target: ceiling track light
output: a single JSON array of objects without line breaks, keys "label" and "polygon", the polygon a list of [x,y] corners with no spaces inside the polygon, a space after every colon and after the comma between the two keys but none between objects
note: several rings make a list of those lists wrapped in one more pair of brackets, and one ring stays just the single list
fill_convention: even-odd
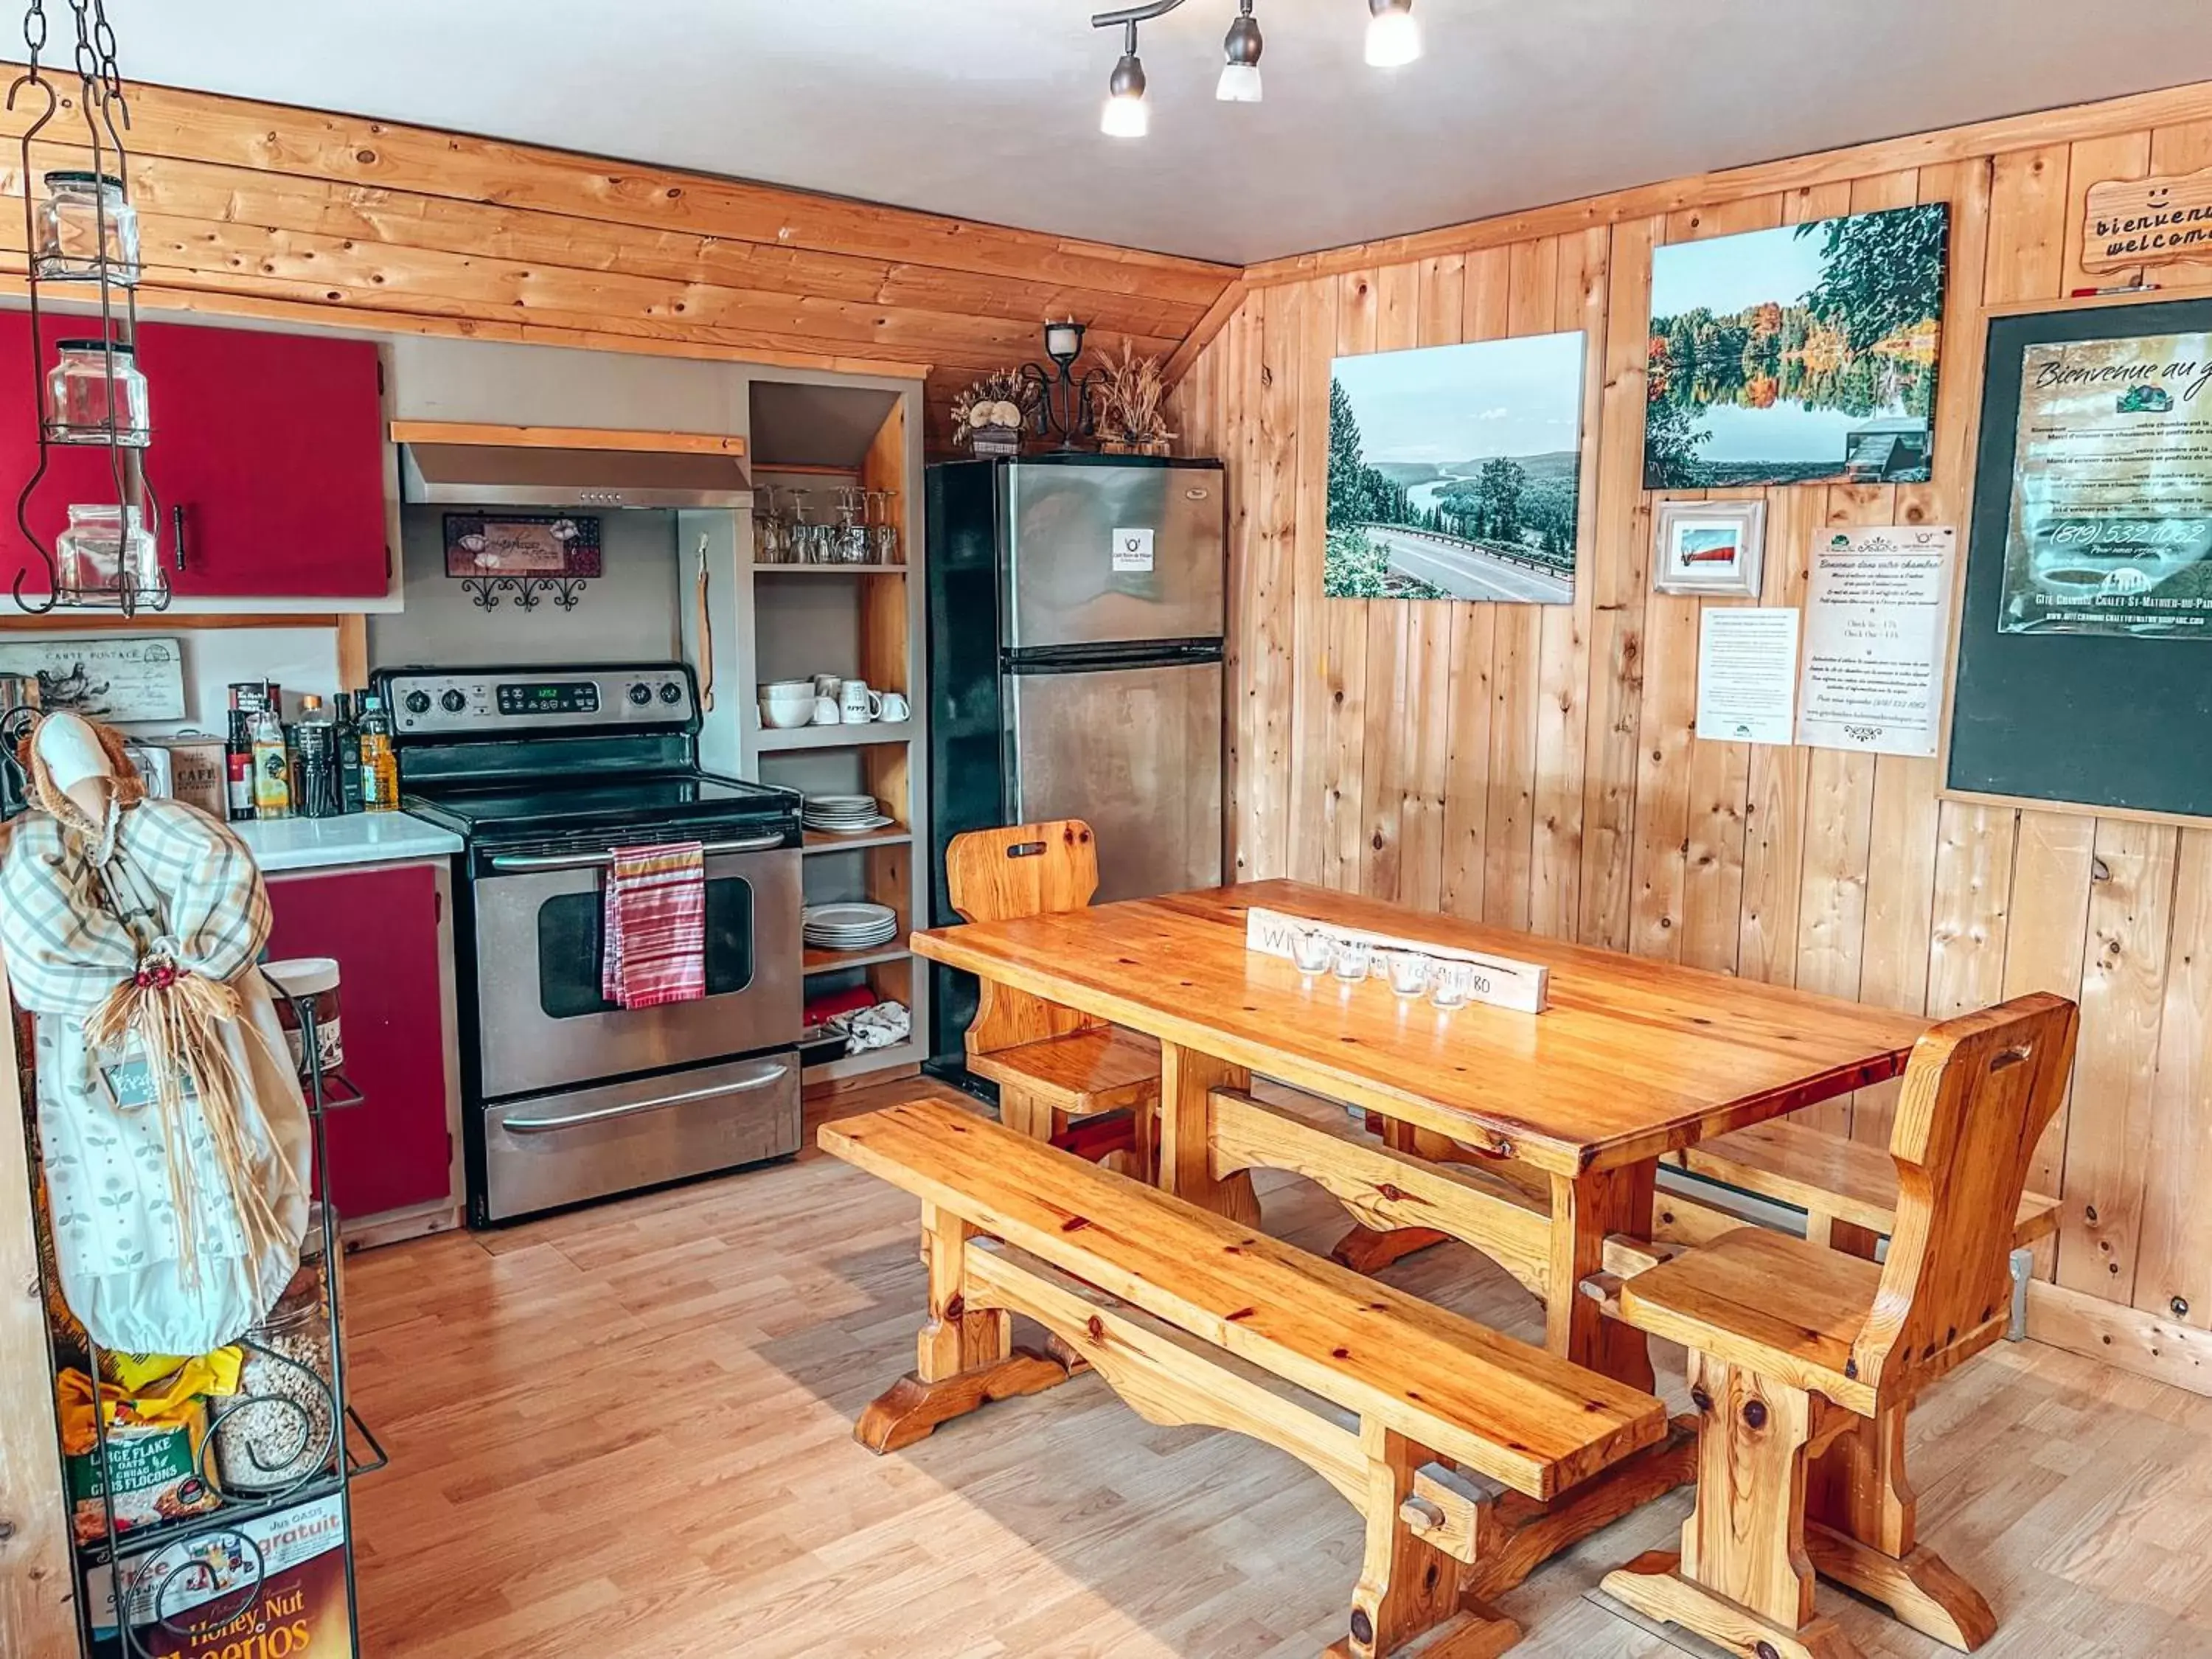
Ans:
[{"label": "ceiling track light", "polygon": [[1239,15],[1232,21],[1224,41],[1224,64],[1217,86],[1216,98],[1220,101],[1255,103],[1262,100],[1262,82],[1259,65],[1264,45],[1260,28],[1253,15],[1253,0],[1240,0]]},{"label": "ceiling track light", "polygon": [[1138,26],[1135,18],[1126,22],[1125,49],[1109,79],[1109,91],[1102,116],[1101,131],[1109,137],[1142,137],[1148,132],[1149,116],[1145,100],[1146,86],[1145,72],[1138,52]]},{"label": "ceiling track light", "polygon": [[[1125,49],[1113,72],[1100,127],[1109,137],[1144,137],[1149,127],[1144,69],[1137,50],[1137,26],[1177,10],[1186,0],[1150,0],[1146,3],[1093,15],[1093,27],[1125,29]],[[1254,14],[1255,0],[1238,0],[1238,11],[1224,40],[1224,65],[1215,93],[1220,101],[1257,103],[1262,99],[1260,64],[1264,42]],[[1370,66],[1392,68],[1411,63],[1421,55],[1421,36],[1412,15],[1413,0],[1368,0],[1370,16],[1364,52]]]}]

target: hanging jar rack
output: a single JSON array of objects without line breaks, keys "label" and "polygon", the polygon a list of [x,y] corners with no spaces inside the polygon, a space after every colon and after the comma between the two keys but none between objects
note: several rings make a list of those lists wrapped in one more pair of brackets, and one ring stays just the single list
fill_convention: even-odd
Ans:
[{"label": "hanging jar rack", "polygon": [[[10,584],[14,601],[26,613],[42,615],[63,607],[119,611],[124,617],[168,609],[173,597],[158,555],[159,504],[144,465],[153,431],[146,383],[137,366],[136,292],[140,270],[137,214],[130,201],[128,156],[120,135],[131,120],[104,0],[66,0],[75,25],[73,101],[85,127],[82,142],[45,135],[71,100],[44,63],[49,41],[46,0],[31,0],[23,20],[27,64],[8,90],[9,112],[26,97],[45,100],[20,140],[33,400],[38,446],[38,465],[18,494],[15,520],[23,539],[46,574],[45,596],[26,594],[33,568],[27,562]],[[32,507],[47,478],[54,448],[104,447],[114,493],[112,501],[71,504],[70,529],[50,544],[32,527]],[[88,149],[91,165],[40,173],[34,166],[34,147],[43,143]],[[76,289],[97,301],[97,315],[50,315],[48,289]],[[47,362],[48,336],[62,331],[54,361]]]}]

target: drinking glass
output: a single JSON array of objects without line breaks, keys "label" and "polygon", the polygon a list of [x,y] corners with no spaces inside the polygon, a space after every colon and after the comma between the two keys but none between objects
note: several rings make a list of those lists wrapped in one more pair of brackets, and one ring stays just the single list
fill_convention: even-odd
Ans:
[{"label": "drinking glass", "polygon": [[1474,968],[1469,963],[1445,960],[1438,963],[1433,983],[1432,1000],[1437,1008],[1449,1010],[1464,1006],[1471,1000]]},{"label": "drinking glass", "polygon": [[886,489],[870,492],[878,504],[872,531],[873,562],[889,566],[900,562],[900,538],[896,515],[897,491]]},{"label": "drinking glass", "polygon": [[808,505],[811,492],[807,489],[793,487],[787,491],[793,503],[787,532],[787,562],[817,563],[816,532],[820,528],[808,520]]},{"label": "drinking glass", "polygon": [[1347,982],[1358,982],[1368,977],[1372,965],[1372,946],[1368,941],[1346,939],[1335,944],[1334,957],[1334,971],[1336,977]]},{"label": "drinking glass", "polygon": [[841,487],[838,491],[838,522],[835,528],[833,544],[837,562],[866,563],[872,541],[863,518],[866,492],[856,487]]},{"label": "drinking glass", "polygon": [[1291,942],[1292,960],[1301,972],[1310,975],[1318,975],[1329,969],[1334,953],[1334,944],[1329,936],[1318,929],[1305,929],[1294,933]]},{"label": "drinking glass", "polygon": [[756,562],[763,564],[785,563],[787,556],[786,524],[777,507],[775,486],[766,486],[763,491],[763,501],[755,514]]},{"label": "drinking glass", "polygon": [[1433,966],[1430,958],[1418,952],[1401,951],[1391,953],[1388,959],[1389,975],[1392,988],[1400,997],[1418,998],[1428,989]]}]

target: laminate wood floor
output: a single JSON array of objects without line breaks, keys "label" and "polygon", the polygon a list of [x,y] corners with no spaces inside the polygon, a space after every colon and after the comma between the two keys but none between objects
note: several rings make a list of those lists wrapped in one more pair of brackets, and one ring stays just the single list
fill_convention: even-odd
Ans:
[{"label": "laminate wood floor", "polygon": [[[1133,1416],[1095,1378],[988,1408],[901,1455],[873,1458],[848,1437],[861,1406],[909,1367],[924,1294],[913,1200],[811,1151],[799,1162],[488,1235],[447,1235],[353,1257],[347,1274],[353,1396],[393,1460],[356,1492],[363,1647],[372,1659],[797,1659],[798,1656],[961,1659],[1027,1656],[1135,1659],[1308,1659],[1340,1632],[1358,1565],[1358,1522],[1322,1481],[1285,1455],[1221,1431],[1157,1428]],[[2175,1659],[2212,1655],[2212,1401],[2035,1345],[2001,1346],[1938,1389],[1911,1420],[1923,1536],[1985,1589],[2002,1620],[1996,1659]],[[1503,1603],[1527,1626],[1526,1659],[1664,1659],[1713,1650],[1644,1628],[1595,1590],[1601,1573],[1650,1547],[1671,1547],[1689,1500],[1678,1492],[1548,1565]],[[1450,1244],[1392,1268],[1391,1281],[1516,1334],[1540,1339],[1540,1312],[1504,1273]],[[1346,1222],[1317,1188],[1261,1178],[1269,1230],[1324,1249]],[[1820,1597],[1869,1656],[1917,1659],[1948,1651],[1824,1585]],[[841,1111],[931,1091],[911,1082],[842,1099]],[[1662,1385],[1682,1407],[1680,1357],[1660,1344]]]}]

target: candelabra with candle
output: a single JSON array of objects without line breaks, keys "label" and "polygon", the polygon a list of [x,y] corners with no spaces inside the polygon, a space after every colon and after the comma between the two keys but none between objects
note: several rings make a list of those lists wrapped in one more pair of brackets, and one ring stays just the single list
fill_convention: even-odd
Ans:
[{"label": "candelabra with candle", "polygon": [[1044,437],[1058,436],[1060,451],[1073,451],[1093,432],[1096,415],[1095,393],[1106,380],[1103,369],[1095,367],[1079,377],[1072,371],[1082,351],[1086,325],[1072,319],[1047,322],[1044,328],[1045,351],[1054,368],[1049,371],[1035,362],[1023,365],[1019,373],[1036,391],[1036,430]]}]

